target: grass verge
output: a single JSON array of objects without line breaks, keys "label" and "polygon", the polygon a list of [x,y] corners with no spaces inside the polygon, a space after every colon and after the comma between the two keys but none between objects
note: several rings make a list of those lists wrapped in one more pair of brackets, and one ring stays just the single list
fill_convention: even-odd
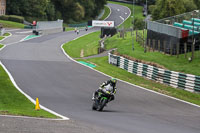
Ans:
[{"label": "grass verge", "polygon": [[[104,73],[109,75],[136,85],[144,87],[148,89],[152,90],[180,99],[199,105],[200,105],[200,95],[196,93],[192,93],[184,90],[173,88],[169,86],[164,85],[151,80],[146,79],[130,73],[124,70],[109,64],[108,63],[108,57],[102,57],[98,58],[94,58],[85,60],[80,60],[80,59],[77,61],[83,61],[94,64],[96,65],[95,69],[96,69]],[[130,38],[126,37],[128,38],[123,39],[117,38],[110,38],[110,44],[106,46],[109,48],[113,47],[117,47],[119,51],[130,52],[135,55],[142,56],[147,56],[151,57],[151,54],[155,54],[156,57],[160,59],[161,53],[147,53],[147,55],[144,54],[143,49],[139,44],[135,42],[135,51],[132,51]],[[83,47],[88,45],[89,44],[93,47],[92,45],[94,45],[98,43],[98,41],[94,39],[93,35],[94,33],[85,36],[78,39],[65,44],[64,49],[67,54],[72,57],[77,57],[74,55],[79,55],[80,50],[80,47]],[[86,51],[90,51],[90,46],[86,47]],[[74,53],[78,51],[79,51],[77,54]],[[81,43],[79,48],[79,42]],[[177,57],[172,57],[173,58],[177,59],[175,58]],[[164,56],[168,57],[167,55]],[[87,39],[89,38],[90,40]]]},{"label": "grass verge", "polygon": [[58,117],[50,113],[43,110],[35,111],[35,105],[32,103],[23,95],[16,89],[10,80],[7,74],[2,67],[1,65],[0,68],[0,114],[5,115],[17,115],[34,117],[49,118],[58,118]]},{"label": "grass verge", "polygon": [[96,65],[95,69],[96,69],[106,74],[117,78],[128,82],[136,85],[144,87],[148,89],[156,91],[160,93],[168,95],[182,100],[190,102],[195,104],[200,105],[200,95],[196,93],[192,93],[184,90],[172,88],[172,87],[157,83],[151,80],[146,79],[130,73],[124,70],[114,66],[108,63],[108,57],[102,57],[98,58],[94,58],[85,60],[81,60],[89,63],[93,62],[92,63]]},{"label": "grass verge", "polygon": [[108,6],[104,6],[105,11],[103,15],[100,19],[100,20],[104,20],[110,13],[110,8],[109,10]]},{"label": "grass verge", "polygon": [[65,31],[72,31],[76,28],[73,27],[65,27]]},{"label": "grass verge", "polygon": [[4,37],[2,36],[0,36],[0,40],[4,39]]},{"label": "grass verge", "polygon": [[[195,53],[196,57],[192,62],[188,62],[188,59],[184,58],[184,54],[181,54],[178,59],[176,56],[165,55],[159,52],[150,52],[144,53],[144,48],[138,44],[135,40],[137,39],[134,36],[134,52],[132,49],[132,40],[131,33],[128,33],[126,37],[124,39],[120,38],[116,35],[111,38],[107,39],[105,42],[106,49],[117,48],[117,50],[120,54],[125,55],[127,55],[135,58],[141,60],[148,62],[153,62],[158,64],[162,66],[164,66],[164,68],[174,71],[192,74],[196,75],[200,75],[200,70],[199,72],[200,64],[199,60],[200,56],[200,51],[198,51]],[[188,57],[191,57],[191,53],[188,53]]]},{"label": "grass verge", "polygon": [[3,36],[10,36],[10,33],[4,33]]},{"label": "grass verge", "polygon": [[13,28],[24,28],[24,24],[14,22],[2,20],[0,20],[0,23],[4,26],[2,27]]},{"label": "grass verge", "polygon": [[0,44],[0,49],[5,45]]},{"label": "grass verge", "polygon": [[68,53],[69,53],[70,56],[74,58],[85,57],[92,55],[98,54],[96,53],[98,52],[97,49],[99,44],[98,43],[99,39],[100,41],[99,34],[100,36],[100,31],[99,31],[97,32],[96,32],[89,34],[85,36],[72,41],[71,41],[63,46],[64,50]]},{"label": "grass verge", "polygon": [[[136,85],[144,87],[148,89],[156,91],[160,93],[168,95],[182,100],[190,102],[195,104],[200,105],[200,95],[196,93],[192,93],[184,90],[173,88],[169,86],[162,84],[158,83],[154,81],[143,78],[128,72],[124,70],[109,64],[108,63],[108,57],[101,57],[99,58],[94,58],[85,60],[81,59],[77,60],[79,61],[83,61],[94,64],[96,65],[95,69],[96,69],[104,73],[117,78],[128,82]],[[136,42],[134,42],[134,45],[135,49],[133,52],[132,48],[130,32],[125,39],[119,38],[117,38],[117,35],[111,38],[106,41],[106,45],[107,49],[114,48],[118,48],[118,52],[125,54],[130,55],[136,58],[142,58],[148,59],[151,61],[155,61],[159,60],[160,62],[167,61],[165,62],[171,65],[168,60],[170,60],[176,64],[177,60],[177,58],[172,56],[164,55],[158,52],[151,53],[153,52],[144,53],[144,49]],[[97,43],[98,45],[98,39],[95,38],[98,37],[99,33],[97,31],[94,35],[94,33],[84,36],[76,40],[67,43],[63,46],[65,51],[69,56],[73,57],[77,57],[77,55],[80,55],[80,49],[84,47],[86,51],[91,51],[90,47],[94,48]],[[87,45],[90,44],[92,45]],[[174,67],[173,65],[172,68]]]}]

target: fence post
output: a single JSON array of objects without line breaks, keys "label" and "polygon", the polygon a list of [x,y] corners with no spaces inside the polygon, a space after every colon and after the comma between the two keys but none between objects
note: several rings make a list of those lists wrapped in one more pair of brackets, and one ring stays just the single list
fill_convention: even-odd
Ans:
[{"label": "fence post", "polygon": [[192,43],[192,60],[193,60],[195,56],[194,55],[195,49],[194,51],[195,47],[195,44],[196,40],[194,38],[194,41]]},{"label": "fence post", "polygon": [[160,53],[160,40],[158,40],[158,50]]},{"label": "fence post", "polygon": [[143,41],[145,41],[144,44],[145,42],[144,47],[144,53],[146,53],[147,49],[146,51],[147,47],[147,42],[148,42],[147,38]]},{"label": "fence post", "polygon": [[136,42],[138,42],[138,30],[136,30]]},{"label": "fence post", "polygon": [[154,53],[155,45],[155,39],[153,39],[153,51]]},{"label": "fence post", "polygon": [[165,53],[166,51],[166,41],[164,41],[164,54],[167,54]]},{"label": "fence post", "polygon": [[173,48],[172,50],[172,44],[170,40],[170,54],[172,57],[172,52]]},{"label": "fence post", "polygon": [[177,58],[179,58],[179,43],[177,43],[177,49],[176,47],[177,51]]},{"label": "fence post", "polygon": [[151,42],[151,39],[149,39],[149,43],[148,48],[150,53]]},{"label": "fence post", "polygon": [[145,33],[143,28],[143,43],[142,44],[144,48],[145,42],[145,34],[144,36]]},{"label": "fence post", "polygon": [[187,58],[187,43],[184,43],[184,48],[185,58]]},{"label": "fence post", "polygon": [[199,53],[200,51],[200,44],[199,46]]}]

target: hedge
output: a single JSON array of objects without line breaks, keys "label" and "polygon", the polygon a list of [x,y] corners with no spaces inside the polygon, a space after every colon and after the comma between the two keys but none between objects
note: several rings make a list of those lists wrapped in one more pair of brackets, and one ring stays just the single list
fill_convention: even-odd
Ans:
[{"label": "hedge", "polygon": [[25,22],[24,21],[24,17],[20,16],[12,15],[2,15],[4,16],[0,16],[1,21],[2,20],[11,21],[21,23]]}]

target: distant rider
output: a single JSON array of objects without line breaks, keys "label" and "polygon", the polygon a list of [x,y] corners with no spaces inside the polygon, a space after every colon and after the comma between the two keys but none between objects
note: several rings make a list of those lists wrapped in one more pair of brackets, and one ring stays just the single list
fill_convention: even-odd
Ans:
[{"label": "distant rider", "polygon": [[88,30],[88,26],[86,26],[85,30],[87,31]]},{"label": "distant rider", "polygon": [[107,91],[111,92],[111,96],[109,100],[110,101],[114,100],[115,96],[114,98],[114,94],[116,93],[116,88],[117,90],[116,86],[117,80],[115,78],[111,78],[110,80],[103,82],[101,86],[98,88],[100,89],[98,89],[94,92],[92,100],[93,100],[98,97],[98,92],[103,92],[103,88],[104,89]]}]

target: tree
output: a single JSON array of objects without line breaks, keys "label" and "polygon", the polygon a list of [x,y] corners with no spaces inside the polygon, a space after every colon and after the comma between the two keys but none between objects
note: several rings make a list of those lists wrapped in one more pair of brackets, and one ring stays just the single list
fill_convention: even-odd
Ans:
[{"label": "tree", "polygon": [[[197,9],[197,5],[193,2],[195,1],[189,0],[184,0],[184,5],[187,13],[188,12],[189,12]],[[199,0],[199,2],[200,2],[200,1]]]},{"label": "tree", "polygon": [[193,0],[193,1],[196,5],[199,10],[200,8],[200,0]]},{"label": "tree", "polygon": [[41,1],[35,0],[7,0],[7,14],[11,14],[15,15],[26,16],[24,17],[29,16],[43,18],[47,17],[46,16],[46,10],[45,12],[48,3],[47,2],[49,1],[45,0],[39,0]]},{"label": "tree", "polygon": [[193,1],[187,0],[157,0],[156,3],[155,7],[152,12],[152,16],[154,20],[155,20],[168,17],[180,14],[191,11],[196,9],[196,7]]},{"label": "tree", "polygon": [[75,14],[73,18],[74,18],[74,20],[78,21],[82,20],[85,16],[85,11],[84,7],[80,5],[81,4],[77,2],[75,5],[75,13],[74,11]]},{"label": "tree", "polygon": [[56,13],[54,5],[50,2],[48,2],[46,10],[46,12],[48,20],[53,21],[51,20],[55,20]]},{"label": "tree", "polygon": [[38,20],[45,19],[51,20],[58,19],[62,19],[66,22],[70,22],[86,20],[88,19],[95,18],[100,12],[104,7],[104,4],[105,6],[107,0],[7,0],[7,14],[18,15],[23,16],[27,19],[31,18],[34,19],[40,19]]}]

